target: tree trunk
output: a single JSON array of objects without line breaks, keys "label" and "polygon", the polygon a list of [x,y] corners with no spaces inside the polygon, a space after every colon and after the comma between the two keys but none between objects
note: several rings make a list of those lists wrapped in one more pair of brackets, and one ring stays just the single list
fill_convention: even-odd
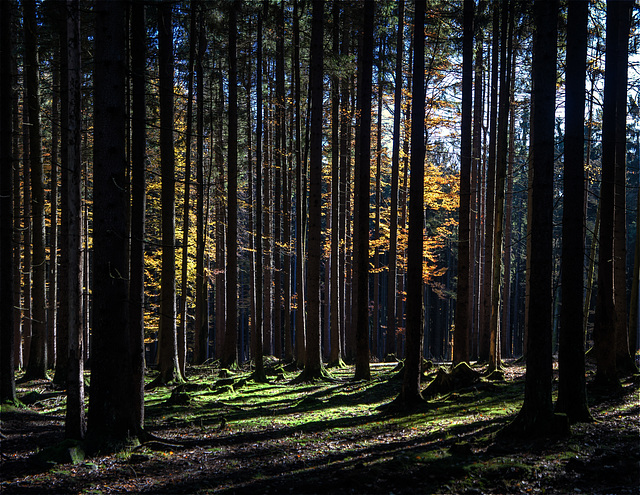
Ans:
[{"label": "tree trunk", "polygon": [[255,193],[256,197],[255,210],[255,274],[256,320],[254,324],[252,339],[252,346],[254,365],[253,379],[258,382],[266,382],[266,376],[263,361],[263,257],[262,230],[262,124],[262,59],[263,55],[262,26],[262,13],[258,12],[257,38],[256,85],[256,109],[257,113],[256,124],[256,174]]},{"label": "tree trunk", "polygon": [[174,114],[174,102],[173,85],[174,81],[172,4],[165,0],[159,5],[158,47],[159,67],[160,121],[160,146],[162,186],[161,191],[162,219],[162,247],[159,346],[159,383],[165,384],[183,380],[178,359],[176,315],[175,218],[175,164],[173,126]]},{"label": "tree trunk", "polygon": [[204,20],[203,22],[204,13],[200,9],[198,22],[199,38],[196,65],[197,76],[196,81],[196,131],[197,135],[196,148],[196,263],[195,300],[195,324],[194,347],[194,364],[203,364],[208,357],[209,343],[209,330],[207,300],[207,281],[204,268],[205,234],[204,191],[204,73],[202,62],[207,43]]},{"label": "tree trunk", "polygon": [[400,0],[398,4],[398,18],[395,67],[394,110],[392,152],[392,164],[390,209],[389,258],[389,268],[387,292],[387,313],[386,348],[384,353],[388,356],[395,355],[397,351],[396,341],[397,323],[396,315],[397,311],[397,256],[398,218],[398,194],[399,172],[400,124],[402,96],[402,67],[404,36],[404,0]]},{"label": "tree trunk", "polygon": [[305,367],[301,379],[308,380],[320,378],[325,374],[322,362],[321,349],[320,286],[321,237],[322,169],[322,130],[323,108],[323,27],[324,0],[314,0],[312,4],[313,8],[312,18],[310,74],[311,96],[311,120],[309,200],[309,227],[307,281],[308,295],[307,301],[308,315],[306,341],[306,354]]},{"label": "tree trunk", "polygon": [[423,308],[422,301],[423,278],[424,186],[425,141],[424,136],[425,99],[424,76],[424,25],[426,4],[424,0],[417,0],[415,6],[413,41],[413,82],[411,120],[411,169],[409,215],[409,231],[406,282],[406,354],[403,383],[398,400],[403,407],[410,407],[422,401],[421,388],[421,370],[423,339]]},{"label": "tree trunk", "polygon": [[131,26],[132,45],[136,47],[132,52],[131,62],[132,76],[132,108],[131,203],[131,232],[129,298],[130,304],[129,323],[130,327],[129,334],[132,365],[131,373],[132,401],[131,401],[133,420],[141,430],[144,425],[144,372],[145,368],[144,323],[144,250],[146,195],[145,190],[146,125],[145,80],[146,46],[145,9],[144,0],[137,0],[132,5]]},{"label": "tree trunk", "polygon": [[363,30],[359,63],[360,67],[358,84],[359,138],[356,143],[359,162],[356,167],[357,173],[356,180],[359,190],[356,195],[357,207],[356,211],[357,221],[355,230],[354,253],[356,259],[355,268],[355,278],[357,282],[355,309],[357,318],[356,325],[356,356],[355,379],[369,380],[371,376],[369,365],[369,226],[370,188],[371,110],[373,54],[373,32],[375,8],[364,6],[363,19]]},{"label": "tree trunk", "polygon": [[619,26],[617,30],[618,44],[618,53],[616,82],[617,86],[616,95],[615,149],[616,159],[615,171],[614,214],[614,300],[616,315],[616,366],[620,375],[627,376],[637,373],[638,369],[630,352],[627,312],[627,301],[626,264],[627,258],[626,239],[627,235],[626,214],[626,170],[627,148],[626,130],[627,126],[627,82],[629,33],[633,1],[626,1],[621,4]]},{"label": "tree trunk", "polygon": [[12,50],[11,22],[13,2],[5,1],[0,4],[0,341],[1,345],[0,358],[0,403],[15,402],[16,396],[14,368],[15,364],[14,331],[14,307],[15,301],[14,286],[13,213],[14,215],[12,178],[14,163],[13,157],[12,128],[13,121],[11,56]]},{"label": "tree trunk", "polygon": [[584,222],[584,113],[587,43],[588,3],[577,0],[568,2],[567,33],[567,87],[565,95],[565,141],[563,191],[562,252],[562,298],[558,364],[559,370],[558,393],[556,411],[567,414],[569,422],[592,421],[587,402],[585,376],[584,347],[584,336],[582,332],[583,294],[584,281],[583,272],[584,246],[583,226]]},{"label": "tree trunk", "polygon": [[68,331],[69,335],[67,393],[66,437],[80,440],[84,437],[86,426],[84,407],[84,334],[82,298],[83,283],[81,207],[82,203],[81,116],[81,79],[80,13],[78,0],[67,0],[67,14],[68,84],[68,133],[65,145],[68,158],[69,175],[67,199],[68,203],[68,228],[67,247],[69,259],[68,275],[69,307]]},{"label": "tree trunk", "polygon": [[605,78],[602,129],[602,167],[600,201],[601,207],[597,287],[598,286],[594,327],[594,340],[597,369],[595,382],[608,392],[619,390],[621,385],[617,375],[616,362],[616,330],[617,326],[615,306],[613,255],[615,206],[616,144],[616,114],[618,83],[619,42],[618,35],[624,2],[607,2]]},{"label": "tree trunk", "polygon": [[187,312],[188,306],[187,301],[188,287],[188,254],[190,215],[191,181],[191,170],[192,166],[191,159],[193,108],[193,92],[194,66],[198,39],[196,19],[197,13],[196,5],[194,2],[190,15],[189,54],[187,73],[187,99],[185,141],[185,167],[183,217],[182,254],[181,266],[180,319],[178,326],[178,354],[180,371],[184,377],[186,372],[187,336]]},{"label": "tree trunk", "polygon": [[293,9],[294,61],[295,120],[295,150],[296,172],[296,296],[297,302],[295,336],[295,359],[300,367],[306,360],[305,353],[306,335],[306,300],[304,282],[305,271],[304,240],[305,233],[304,220],[302,213],[302,206],[306,201],[303,186],[301,147],[301,112],[300,61],[299,57],[300,47],[298,0],[294,0]]},{"label": "tree trunk", "polygon": [[532,156],[533,180],[529,207],[532,211],[531,240],[531,251],[527,254],[531,261],[531,297],[528,317],[529,321],[527,364],[524,404],[515,420],[502,430],[502,435],[534,437],[551,433],[568,433],[568,424],[559,417],[553,415],[552,402],[552,373],[551,332],[552,277],[554,137],[557,48],[557,25],[559,6],[558,1],[537,0],[534,4],[534,26],[536,35],[534,39],[532,72],[533,86],[533,112]]},{"label": "tree trunk", "polygon": [[237,57],[236,53],[237,35],[237,16],[238,0],[230,6],[229,17],[229,99],[228,150],[227,203],[228,212],[227,219],[227,260],[226,265],[227,283],[226,288],[227,304],[225,336],[221,366],[227,368],[236,366],[238,357],[237,345],[238,333],[238,267],[237,252],[238,246],[237,223],[238,205],[237,201],[238,179],[237,156]]},{"label": "tree trunk", "polygon": [[[55,53],[53,63],[57,62],[58,68],[53,71],[53,88],[51,115],[51,156],[50,163],[51,167],[50,184],[50,221],[49,272],[48,299],[49,303],[47,317],[47,369],[54,369],[58,350],[56,345],[58,301],[57,293],[58,289],[57,283],[58,279],[58,198],[59,194],[58,183],[58,170],[60,165],[58,161],[60,128],[59,111],[60,66],[58,58],[60,53]],[[61,353],[66,350],[60,349]]]},{"label": "tree trunk", "polygon": [[469,347],[471,303],[470,282],[471,273],[470,264],[470,242],[471,236],[470,221],[472,139],[472,101],[474,4],[473,0],[465,0],[463,10],[463,70],[462,93],[461,150],[459,226],[458,233],[458,276],[453,355],[453,365],[469,361]]},{"label": "tree trunk", "polygon": [[26,379],[35,379],[46,378],[47,359],[46,294],[45,214],[45,205],[40,117],[39,72],[38,62],[36,5],[35,0],[26,0],[23,4],[24,14],[26,103],[29,116],[29,146],[28,150],[30,167],[32,235],[32,296],[31,335],[26,375]]},{"label": "tree trunk", "polygon": [[140,436],[139,426],[130,414],[132,397],[131,388],[123,385],[132,381],[128,314],[127,253],[127,216],[128,202],[124,188],[126,163],[125,142],[125,51],[124,42],[126,38],[124,2],[98,1],[96,5],[94,91],[94,183],[93,240],[94,251],[93,270],[93,315],[91,385],[87,437],[91,450],[102,451],[120,447],[132,437]]}]

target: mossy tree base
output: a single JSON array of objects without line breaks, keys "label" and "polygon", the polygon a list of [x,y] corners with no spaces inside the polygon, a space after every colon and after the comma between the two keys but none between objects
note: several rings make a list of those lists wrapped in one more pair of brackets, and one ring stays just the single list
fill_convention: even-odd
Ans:
[{"label": "mossy tree base", "polygon": [[289,382],[292,384],[311,383],[319,381],[330,382],[334,380],[324,367],[314,369],[310,369],[305,367],[299,375]]},{"label": "mossy tree base", "polygon": [[512,438],[525,440],[532,439],[555,437],[562,437],[570,434],[569,420],[565,414],[558,414],[551,412],[538,412],[526,409],[522,409],[513,421],[501,430],[498,434],[498,438],[503,439],[507,439]]},{"label": "mossy tree base", "polygon": [[458,363],[449,373],[443,368],[438,369],[436,376],[423,392],[423,396],[428,398],[436,395],[449,393],[456,390],[472,386],[480,381],[480,373],[472,369],[467,362]]}]

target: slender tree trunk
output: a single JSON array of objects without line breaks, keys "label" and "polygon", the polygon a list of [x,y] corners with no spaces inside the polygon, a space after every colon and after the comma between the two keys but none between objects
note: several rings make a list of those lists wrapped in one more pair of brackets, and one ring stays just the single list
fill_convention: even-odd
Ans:
[{"label": "slender tree trunk", "polygon": [[322,130],[323,108],[323,24],[324,0],[313,0],[311,43],[310,78],[311,91],[310,150],[309,211],[309,228],[307,281],[308,295],[307,300],[308,316],[306,340],[306,353],[305,368],[300,377],[305,380],[310,380],[322,377],[325,372],[322,364],[321,347],[320,285],[321,237],[321,213],[322,193],[321,189],[322,171]]},{"label": "slender tree trunk", "polygon": [[[52,382],[58,385],[65,385],[68,377],[69,315],[69,276],[69,261],[68,244],[66,240],[69,236],[69,227],[68,196],[69,166],[67,148],[66,146],[61,148],[60,159],[60,173],[61,177],[60,192],[60,233],[61,245],[57,285],[59,298],[58,299],[56,345],[58,351],[56,355],[55,374]],[[69,85],[67,37],[67,22],[61,22],[59,28],[60,92],[60,143],[68,143],[69,121]]]},{"label": "slender tree trunk", "polygon": [[[47,317],[47,368],[54,369],[57,358],[57,324],[58,300],[57,296],[58,266],[58,198],[59,194],[58,183],[58,175],[59,164],[58,160],[59,148],[59,115],[60,67],[57,53],[54,57],[54,61],[57,62],[58,68],[53,70],[53,89],[51,115],[51,158],[50,163],[51,167],[50,192],[50,240],[48,301],[49,301]],[[64,348],[59,350],[64,353]]]},{"label": "slender tree trunk", "polygon": [[24,13],[26,102],[29,116],[29,154],[31,189],[32,247],[33,252],[32,273],[32,329],[26,375],[27,379],[46,378],[47,359],[46,292],[45,216],[45,205],[40,117],[39,70],[38,66],[36,5],[35,0],[25,0],[23,4]]},{"label": "slender tree trunk", "polygon": [[490,326],[490,344],[489,371],[500,369],[501,361],[500,327],[499,322],[503,260],[504,205],[506,176],[508,153],[508,125],[510,94],[510,66],[512,46],[512,41],[507,48],[507,40],[512,40],[513,34],[513,5],[503,5],[500,58],[500,84],[496,163],[496,190],[494,210],[494,223],[492,275],[492,300]]},{"label": "slender tree trunk", "polygon": [[[339,288],[340,248],[340,227],[339,223],[341,182],[340,171],[340,107],[339,103],[340,87],[340,79],[337,74],[332,77],[331,84],[331,117],[332,133],[331,137],[332,147],[331,163],[332,167],[331,224],[330,291],[330,313],[331,349],[329,363],[333,366],[340,366],[342,359],[342,343],[341,339],[343,319],[340,314],[341,300]],[[333,18],[332,49],[334,58],[339,56],[340,10],[338,3],[333,3]]]},{"label": "slender tree trunk", "polygon": [[424,165],[425,155],[424,122],[425,112],[424,103],[425,99],[424,76],[424,24],[426,5],[424,0],[417,0],[415,6],[413,42],[413,80],[411,126],[411,170],[409,216],[409,229],[406,290],[406,354],[403,383],[398,400],[406,408],[422,401],[421,388],[421,369],[423,342],[423,312],[422,308],[423,284],[422,274],[423,270],[424,189]]},{"label": "slender tree trunk", "polygon": [[616,320],[614,284],[613,249],[615,206],[616,133],[616,112],[618,84],[616,80],[618,75],[617,64],[619,60],[619,44],[618,33],[623,6],[627,2],[607,2],[605,77],[602,131],[602,168],[600,201],[601,215],[600,226],[598,268],[598,287],[594,327],[594,341],[597,364],[596,383],[602,386],[603,390],[614,391],[620,388],[616,367]]},{"label": "slender tree trunk", "polygon": [[82,295],[83,283],[81,206],[82,202],[81,117],[81,102],[80,13],[78,0],[67,0],[67,13],[68,83],[68,140],[65,146],[67,150],[69,171],[68,194],[68,236],[67,240],[69,257],[68,277],[69,305],[68,329],[69,333],[67,390],[67,409],[65,425],[67,438],[82,439],[85,433],[86,425],[84,409],[84,335]]},{"label": "slender tree trunk", "polygon": [[14,331],[14,305],[16,300],[14,290],[14,280],[13,217],[14,213],[13,202],[13,169],[14,165],[12,135],[13,130],[12,77],[11,63],[12,45],[11,26],[13,2],[5,1],[0,4],[0,345],[0,403],[16,402],[15,376],[14,371],[15,364]]},{"label": "slender tree trunk", "polygon": [[163,1],[159,6],[159,39],[158,43],[160,95],[160,145],[162,188],[161,193],[162,215],[162,247],[160,320],[159,339],[159,367],[160,373],[159,382],[164,384],[183,380],[178,359],[177,331],[176,323],[175,230],[175,166],[173,125],[174,113],[173,80],[174,76],[172,6],[168,1]]},{"label": "slender tree trunk", "polygon": [[205,237],[204,186],[204,71],[202,62],[207,43],[203,11],[199,10],[198,28],[199,34],[198,50],[196,61],[196,131],[197,135],[196,146],[196,248],[195,312],[194,364],[201,364],[205,362],[208,356],[209,340],[209,325],[206,317],[208,313],[207,302],[207,282],[204,267]]},{"label": "slender tree trunk", "polygon": [[256,382],[265,382],[266,378],[263,361],[263,255],[262,232],[262,140],[262,61],[263,53],[262,28],[263,22],[262,13],[258,12],[257,30],[256,91],[256,109],[257,113],[256,124],[256,168],[255,193],[256,197],[255,210],[255,277],[256,299],[256,318],[252,340],[253,359],[255,368],[253,378]]},{"label": "slender tree trunk", "polygon": [[563,187],[564,199],[562,231],[562,293],[561,322],[559,338],[559,375],[556,411],[567,414],[570,423],[592,420],[587,403],[584,354],[584,337],[582,330],[583,301],[582,296],[584,284],[583,268],[584,250],[583,226],[584,222],[584,103],[587,47],[588,3],[577,0],[568,2],[567,33],[567,86],[565,100],[565,145]]},{"label": "slender tree trunk", "polygon": [[133,421],[142,430],[144,426],[144,372],[145,368],[144,323],[144,246],[146,199],[145,176],[146,141],[146,113],[145,90],[146,37],[144,0],[137,0],[132,4],[131,23],[132,45],[136,47],[132,52],[131,62],[132,78],[131,195],[131,231],[129,291],[130,311],[129,315],[131,360],[132,409]]},{"label": "slender tree trunk", "polygon": [[404,40],[404,0],[400,0],[398,4],[398,18],[395,67],[394,110],[392,150],[392,164],[390,209],[389,258],[389,267],[387,293],[387,317],[386,344],[385,355],[390,356],[395,355],[397,351],[396,342],[397,320],[396,314],[397,310],[396,300],[397,296],[397,256],[398,218],[398,193],[399,171],[400,125],[402,94],[402,82],[403,78],[402,69],[403,48]]},{"label": "slender tree trunk", "polygon": [[369,380],[371,376],[369,364],[369,226],[370,191],[371,116],[373,49],[373,31],[375,12],[374,6],[365,6],[363,14],[363,29],[360,59],[359,81],[358,86],[359,134],[356,145],[356,151],[360,161],[356,166],[357,173],[356,182],[360,190],[356,195],[357,207],[356,211],[357,221],[355,229],[354,253],[356,258],[355,269],[355,278],[357,285],[355,308],[357,320],[356,325],[356,356],[355,379]]},{"label": "slender tree trunk", "polygon": [[458,277],[453,356],[453,365],[469,361],[469,332],[471,308],[470,279],[471,274],[470,263],[470,242],[471,236],[470,221],[471,177],[472,143],[472,100],[473,51],[474,2],[470,0],[465,0],[463,10],[463,61],[461,143],[460,198],[458,240]]},{"label": "slender tree trunk", "polygon": [[180,371],[184,377],[186,372],[187,336],[187,312],[188,306],[187,301],[188,287],[188,253],[190,217],[191,177],[192,162],[191,158],[193,107],[193,92],[194,66],[198,39],[196,18],[198,13],[194,2],[190,15],[189,53],[187,81],[187,100],[185,142],[185,171],[182,244],[181,277],[180,318],[178,329],[178,354]]},{"label": "slender tree trunk", "polygon": [[301,146],[301,99],[300,76],[300,60],[299,56],[300,46],[298,2],[294,0],[293,7],[294,65],[295,107],[295,150],[296,172],[296,292],[297,307],[296,314],[296,334],[295,359],[300,367],[306,360],[306,352],[305,348],[306,342],[306,300],[304,283],[305,269],[305,251],[304,240],[305,234],[303,210],[303,205],[306,201],[303,185]]},{"label": "slender tree trunk", "polygon": [[382,155],[382,105],[383,93],[384,53],[384,41],[379,49],[379,62],[377,83],[378,87],[377,104],[376,148],[375,202],[374,224],[374,241],[375,239],[373,266],[374,275],[373,279],[372,316],[371,351],[374,357],[379,357],[378,343],[380,336],[380,268],[380,229],[381,177]]},{"label": "slender tree trunk", "polygon": [[237,215],[238,211],[237,194],[238,183],[237,152],[237,59],[236,51],[237,37],[237,24],[236,15],[240,3],[236,0],[231,6],[229,13],[229,105],[228,146],[227,205],[227,258],[226,267],[227,281],[226,292],[227,300],[226,327],[221,365],[225,367],[232,367],[237,365],[238,353],[237,349],[238,329],[238,266],[237,253],[238,243],[237,226],[238,220]]},{"label": "slender tree trunk", "polygon": [[627,235],[626,206],[626,167],[627,141],[626,137],[628,49],[632,2],[628,1],[621,3],[619,26],[617,30],[618,44],[618,54],[616,82],[617,86],[616,97],[615,147],[616,161],[615,169],[614,204],[614,300],[616,315],[616,364],[619,374],[628,376],[638,372],[630,351],[627,312],[628,307],[627,302],[626,264],[627,258],[626,239]]}]

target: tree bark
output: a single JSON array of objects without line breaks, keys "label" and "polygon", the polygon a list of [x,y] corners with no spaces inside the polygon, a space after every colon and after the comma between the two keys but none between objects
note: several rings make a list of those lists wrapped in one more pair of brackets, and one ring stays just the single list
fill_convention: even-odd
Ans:
[{"label": "tree bark", "polygon": [[238,184],[237,151],[237,57],[236,53],[237,37],[237,10],[240,6],[237,0],[230,6],[229,19],[229,96],[228,105],[229,109],[228,140],[227,211],[227,258],[226,265],[227,283],[226,287],[227,305],[225,335],[221,366],[228,368],[236,366],[238,358],[237,344],[238,334],[238,264],[237,255],[238,243],[237,226],[238,220],[237,216],[238,212],[237,194]]},{"label": "tree bark", "polygon": [[128,288],[127,279],[127,217],[128,201],[126,196],[125,109],[125,51],[124,42],[126,38],[124,1],[96,1],[94,92],[94,188],[93,237],[94,252],[93,269],[93,317],[91,383],[92,387],[89,404],[87,439],[92,451],[119,448],[131,438],[140,435],[139,426],[133,420],[129,403],[133,400],[130,387],[122,386],[132,380],[130,353]]},{"label": "tree bark", "polygon": [[172,4],[164,0],[159,6],[158,45],[159,69],[160,119],[160,152],[162,185],[161,192],[162,218],[162,248],[159,347],[159,368],[160,372],[159,383],[165,384],[183,380],[179,365],[178,356],[176,318],[175,217],[175,166],[173,126],[174,114],[174,93],[173,88],[174,80]]},{"label": "tree bark", "polygon": [[0,357],[0,403],[16,402],[16,394],[14,368],[15,364],[14,331],[14,283],[13,214],[13,169],[14,165],[12,136],[13,116],[11,55],[12,49],[11,25],[13,1],[0,2],[0,342],[1,346]]},{"label": "tree bark", "polygon": [[357,288],[355,304],[356,318],[356,356],[355,379],[369,380],[371,376],[369,364],[369,222],[370,196],[371,110],[372,88],[373,48],[373,31],[375,10],[372,6],[364,6],[363,17],[363,29],[361,49],[359,56],[358,108],[359,114],[359,138],[356,144],[359,161],[356,167],[357,172],[356,183],[360,189],[356,195],[357,207],[356,211],[357,221],[354,231],[355,278],[357,282]]},{"label": "tree bark", "polygon": [[411,120],[411,154],[408,251],[406,281],[406,354],[403,383],[398,400],[405,407],[410,407],[422,401],[421,387],[423,335],[423,307],[422,303],[423,287],[423,240],[424,218],[424,172],[425,150],[424,119],[425,115],[424,60],[424,25],[426,5],[425,0],[417,0],[415,6],[413,41],[413,82]]},{"label": "tree bark", "polygon": [[533,182],[531,186],[531,202],[528,207],[532,210],[531,249],[527,256],[531,259],[531,297],[528,317],[529,321],[527,364],[524,402],[518,416],[501,433],[505,435],[531,437],[553,433],[569,433],[565,418],[553,415],[552,402],[552,355],[551,351],[552,299],[552,265],[554,137],[557,47],[557,27],[559,4],[557,0],[536,0],[534,4],[534,37],[532,75],[533,85],[533,117],[532,152]]},{"label": "tree bark", "polygon": [[39,75],[36,6],[35,0],[26,0],[23,4],[24,13],[26,102],[29,116],[29,155],[31,190],[32,246],[32,296],[31,335],[26,375],[26,379],[35,379],[46,378],[47,359],[46,292],[45,216],[45,204],[40,115]]},{"label": "tree bark", "polygon": [[470,263],[470,241],[471,237],[470,222],[471,174],[472,146],[472,94],[474,2],[470,0],[465,0],[463,8],[463,58],[462,103],[460,173],[460,196],[458,242],[458,276],[453,355],[453,365],[469,361],[470,316],[471,312],[470,281],[471,274]]},{"label": "tree bark", "polygon": [[562,254],[562,299],[558,357],[559,376],[556,412],[566,413],[570,422],[593,421],[587,403],[584,354],[584,337],[582,330],[583,301],[582,296],[584,284],[583,275],[584,243],[583,229],[584,219],[584,114],[588,16],[588,3],[577,0],[568,2],[567,33],[567,72],[565,106],[565,143],[563,189]]}]

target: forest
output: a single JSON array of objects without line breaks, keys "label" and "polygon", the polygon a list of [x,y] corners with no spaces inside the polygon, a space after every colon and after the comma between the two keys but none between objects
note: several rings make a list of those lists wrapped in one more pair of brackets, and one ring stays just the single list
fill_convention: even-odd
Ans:
[{"label": "forest", "polygon": [[640,483],[640,314],[640,5],[630,0],[0,0],[0,490],[4,493],[575,493],[636,493]]}]

